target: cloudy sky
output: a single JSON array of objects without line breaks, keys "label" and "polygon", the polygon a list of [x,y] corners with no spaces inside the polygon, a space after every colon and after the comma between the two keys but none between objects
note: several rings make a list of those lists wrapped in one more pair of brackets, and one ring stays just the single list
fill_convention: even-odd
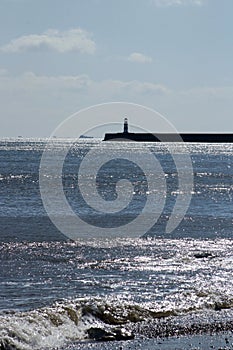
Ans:
[{"label": "cloudy sky", "polygon": [[[174,124],[178,131],[221,132],[233,132],[233,0],[48,0],[0,0],[0,119],[1,123],[0,136],[49,136],[56,126],[70,115],[82,108],[109,101],[124,101],[145,105],[158,111]],[[156,131],[156,125],[151,125],[152,131]],[[115,122],[110,117],[109,122]]]}]

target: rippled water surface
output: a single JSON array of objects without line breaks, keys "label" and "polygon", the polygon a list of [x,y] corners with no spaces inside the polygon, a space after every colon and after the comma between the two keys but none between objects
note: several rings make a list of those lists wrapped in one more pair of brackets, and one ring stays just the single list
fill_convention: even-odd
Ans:
[{"label": "rippled water surface", "polygon": [[[176,329],[183,329],[184,318],[191,327],[194,316],[197,327],[204,322],[205,327],[221,323],[227,329],[232,319],[233,299],[232,273],[233,249],[232,236],[233,144],[188,144],[185,151],[182,144],[173,145],[175,154],[189,153],[193,164],[194,184],[190,206],[179,226],[171,233],[165,233],[166,224],[180,192],[178,176],[171,154],[172,150],[161,144],[109,143],[114,160],[101,168],[97,178],[98,191],[104,200],[117,199],[116,184],[120,178],[127,178],[134,186],[132,202],[119,214],[102,215],[85,203],[78,187],[78,173],[80,164],[90,148],[102,146],[100,140],[83,140],[73,144],[65,160],[62,181],[67,199],[74,212],[87,222],[98,227],[100,238],[72,241],[66,238],[51,222],[43,206],[39,188],[39,164],[46,140],[7,140],[0,141],[0,203],[0,257],[1,261],[0,278],[0,336],[4,344],[13,344],[20,349],[43,348],[88,339],[90,328],[129,327],[136,329],[139,322],[176,322]],[[166,183],[165,206],[159,219],[142,238],[127,238],[101,239],[102,228],[120,227],[135,219],[145,205],[148,190],[145,174],[136,165],[117,158],[117,151],[123,148],[126,153],[143,154],[147,149],[158,159],[162,167]],[[50,154],[61,152],[71,140],[55,140]],[[96,178],[91,163],[84,177],[88,191],[89,182]],[[56,204],[56,193],[51,186],[50,190]],[[59,205],[56,211],[56,215],[64,215]],[[147,221],[141,223],[142,230]]]}]

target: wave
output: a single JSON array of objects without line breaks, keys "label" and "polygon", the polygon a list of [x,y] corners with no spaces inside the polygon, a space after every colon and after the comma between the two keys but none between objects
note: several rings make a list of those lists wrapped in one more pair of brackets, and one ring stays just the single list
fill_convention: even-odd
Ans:
[{"label": "wave", "polygon": [[[106,298],[78,299],[71,301],[66,300],[57,302],[52,306],[24,312],[20,312],[8,311],[0,315],[0,349],[5,350],[20,349],[18,350],[41,349],[52,349],[56,344],[56,349],[69,343],[91,339],[94,340],[118,340],[133,339],[135,333],[147,336],[169,336],[169,335],[189,333],[202,330],[209,330],[212,323],[216,332],[219,327],[224,330],[223,320],[227,323],[226,313],[223,316],[223,310],[229,310],[231,314],[228,324],[232,321],[233,303],[233,299],[218,300],[203,304],[202,309],[200,306],[194,307],[187,306],[182,308],[163,308],[158,305],[153,303],[141,305],[120,300],[116,296],[108,300]],[[193,321],[193,314],[197,317],[195,328],[189,320],[189,327],[184,321],[185,317],[191,317]],[[212,314],[218,314],[217,320],[219,325],[217,326]],[[212,312],[211,317],[207,319],[208,312]],[[230,328],[225,325],[225,329]]]}]

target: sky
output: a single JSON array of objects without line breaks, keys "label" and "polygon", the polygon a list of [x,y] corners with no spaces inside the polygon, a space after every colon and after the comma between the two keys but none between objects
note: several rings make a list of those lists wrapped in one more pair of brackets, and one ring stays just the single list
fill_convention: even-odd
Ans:
[{"label": "sky", "polygon": [[[58,125],[69,116],[83,108],[102,103],[123,101],[142,105],[154,109],[167,118],[179,132],[233,132],[233,0],[227,0],[39,0],[0,0],[0,137],[14,137],[20,135],[27,137],[48,137]],[[152,131],[156,131],[156,124],[148,126]],[[110,117],[108,122],[117,122]],[[133,116],[128,117],[133,121]]]}]

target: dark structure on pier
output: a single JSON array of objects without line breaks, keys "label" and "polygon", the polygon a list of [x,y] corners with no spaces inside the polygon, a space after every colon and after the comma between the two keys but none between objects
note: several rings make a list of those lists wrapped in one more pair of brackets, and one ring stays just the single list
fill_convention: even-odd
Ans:
[{"label": "dark structure on pier", "polygon": [[106,133],[103,141],[126,141],[149,142],[183,142],[187,142],[196,143],[194,142],[201,143],[233,143],[233,133],[182,133],[178,134],[172,133],[133,133],[128,131],[128,120],[126,117],[124,120],[124,127],[123,132],[119,133]]}]

